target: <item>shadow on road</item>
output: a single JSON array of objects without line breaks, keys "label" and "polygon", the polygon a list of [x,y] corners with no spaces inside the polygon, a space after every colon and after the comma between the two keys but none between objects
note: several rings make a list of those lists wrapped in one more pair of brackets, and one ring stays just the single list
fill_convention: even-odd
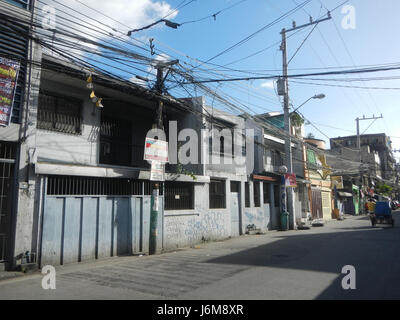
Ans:
[{"label": "shadow on road", "polygon": [[[286,269],[302,270],[337,274],[338,276],[335,281],[319,294],[318,299],[400,299],[400,235],[399,228],[372,228],[368,226],[334,228],[332,232],[310,233],[299,233],[287,235],[283,233],[276,237],[276,241],[250,249],[208,260],[207,263],[234,264],[267,267],[282,268],[283,277]],[[344,276],[341,272],[344,265],[353,265],[356,270],[357,290],[343,290],[340,282]],[[348,231],[335,231],[342,229]]]}]

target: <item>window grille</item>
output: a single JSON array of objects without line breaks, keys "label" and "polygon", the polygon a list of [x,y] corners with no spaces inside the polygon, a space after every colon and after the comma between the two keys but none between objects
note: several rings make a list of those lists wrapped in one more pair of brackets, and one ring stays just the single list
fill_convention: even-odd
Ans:
[{"label": "window grille", "polygon": [[194,209],[194,184],[189,182],[165,182],[165,210],[175,210]]},{"label": "window grille", "polygon": [[253,181],[254,201],[254,206],[256,207],[260,207],[260,182],[258,181]]},{"label": "window grille", "polygon": [[226,208],[226,197],[225,180],[212,180],[210,181],[209,190],[209,208],[217,209],[218,208]]},{"label": "window grille", "polygon": [[5,0],[5,1],[15,5],[18,7],[25,9],[28,9],[30,2],[29,0]]},{"label": "window grille", "polygon": [[[141,180],[121,178],[86,177],[80,176],[48,176],[47,189],[47,195],[95,195],[118,196],[145,195],[151,195],[153,189],[154,183],[147,180]],[[163,186],[161,182],[160,187],[160,195],[162,195]]]},{"label": "window grille", "polygon": [[82,121],[81,118],[81,101],[71,98],[63,97],[41,91],[39,95],[39,102],[37,120],[37,128],[47,130],[73,134],[80,134]]},{"label": "window grille", "polygon": [[250,192],[249,183],[247,182],[245,182],[245,207],[250,207]]},{"label": "window grille", "polygon": [[264,182],[263,185],[263,200],[264,204],[269,203],[270,203],[269,185],[269,183]]}]

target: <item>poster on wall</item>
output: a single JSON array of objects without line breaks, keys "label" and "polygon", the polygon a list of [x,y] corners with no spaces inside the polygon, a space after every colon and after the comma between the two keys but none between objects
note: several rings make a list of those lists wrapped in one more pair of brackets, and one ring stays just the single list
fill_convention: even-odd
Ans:
[{"label": "poster on wall", "polygon": [[285,186],[288,187],[296,188],[297,186],[296,179],[296,175],[293,173],[286,173],[285,176]]},{"label": "poster on wall", "polygon": [[14,100],[18,77],[20,68],[20,63],[16,61],[2,57],[0,55],[0,125],[4,126],[8,126],[11,120],[13,104]]}]

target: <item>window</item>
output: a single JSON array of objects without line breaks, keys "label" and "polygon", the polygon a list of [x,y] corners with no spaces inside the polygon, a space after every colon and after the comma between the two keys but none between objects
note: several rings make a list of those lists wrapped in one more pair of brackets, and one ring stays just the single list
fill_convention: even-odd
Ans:
[{"label": "window", "polygon": [[317,164],[315,152],[312,150],[307,150],[307,161],[308,169],[315,170],[317,168]]},{"label": "window", "polygon": [[254,181],[253,183],[254,205],[256,207],[260,207],[260,181]]},{"label": "window", "polygon": [[230,184],[230,191],[235,193],[239,193],[240,191],[240,182],[236,181],[231,181]]},{"label": "window", "polygon": [[[140,180],[121,178],[88,177],[82,176],[61,176],[51,175],[48,176],[47,189],[47,195],[94,195],[126,196],[137,195],[151,195],[155,183],[148,180]],[[161,182],[159,191],[161,196],[163,193],[163,185]]]},{"label": "window", "polygon": [[250,207],[250,196],[249,183],[247,182],[245,182],[245,207]]},{"label": "window", "polygon": [[264,182],[263,185],[263,200],[264,204],[269,203],[270,203],[270,199],[269,195],[270,197],[269,190],[270,186],[269,183]]},{"label": "window", "polygon": [[6,2],[8,2],[17,6],[24,9],[27,9],[29,4],[29,0],[6,0]]},{"label": "window", "polygon": [[141,146],[132,151],[132,127],[130,122],[117,119],[102,115],[101,117],[100,140],[100,163],[104,164],[126,166],[131,166],[132,153],[141,156],[143,160],[144,145]]},{"label": "window", "polygon": [[274,185],[274,201],[275,207],[279,207],[281,206],[280,195],[280,186],[278,185]]},{"label": "window", "polygon": [[169,182],[165,182],[165,210],[175,210],[194,209],[194,184],[189,182],[176,182],[173,181]]},{"label": "window", "polygon": [[48,93],[45,93],[41,91],[39,95],[39,102],[37,120],[37,128],[54,131],[73,134],[81,134],[81,102],[76,99],[63,97]]},{"label": "window", "polygon": [[226,208],[226,196],[225,181],[223,180],[212,180],[210,181],[209,190],[209,209],[214,208],[212,209],[221,208]]}]

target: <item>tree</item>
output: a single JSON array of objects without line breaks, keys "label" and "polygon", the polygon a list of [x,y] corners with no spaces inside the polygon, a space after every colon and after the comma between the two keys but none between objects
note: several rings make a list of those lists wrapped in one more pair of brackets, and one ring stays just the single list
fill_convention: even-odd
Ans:
[{"label": "tree", "polygon": [[307,136],[307,139],[314,139],[315,137],[313,133],[309,133]]},{"label": "tree", "polygon": [[389,196],[390,195],[393,188],[386,184],[380,184],[382,185],[378,185],[377,188],[378,193],[385,196]]}]

